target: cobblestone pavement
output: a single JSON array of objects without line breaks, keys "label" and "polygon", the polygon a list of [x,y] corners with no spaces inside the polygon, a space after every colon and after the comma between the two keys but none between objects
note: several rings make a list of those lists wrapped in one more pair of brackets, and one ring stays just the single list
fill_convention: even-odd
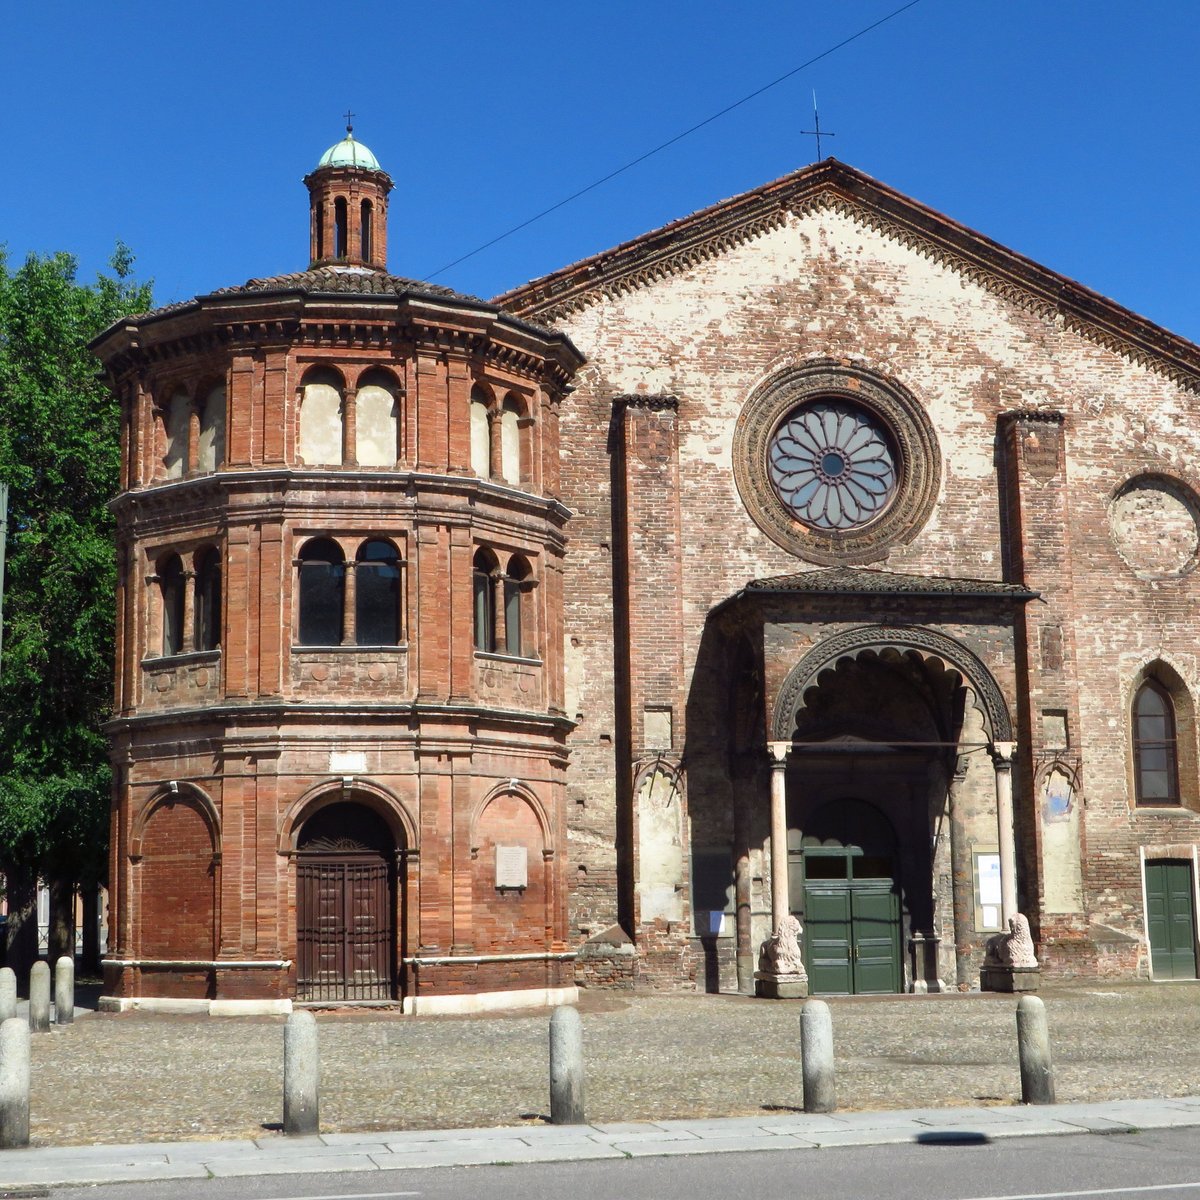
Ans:
[{"label": "cobblestone pavement", "polygon": [[[73,1025],[33,1037],[32,1133],[35,1145],[261,1135],[281,1120],[283,1018],[208,1018],[125,1013],[83,1015]],[[597,1122],[784,1112],[800,1107],[799,1002],[771,1002],[733,996],[584,994],[579,1007],[584,1021],[588,1120]],[[320,1013],[323,1131],[419,1129],[541,1124],[548,1109],[547,1011],[483,1017],[406,1017],[388,1011]],[[1014,997],[993,995],[831,998],[840,1107],[854,1109],[1014,1103],[1019,1100]],[[1099,984],[1045,988],[1059,1102],[1173,1096],[1200,1092],[1200,985]]]}]

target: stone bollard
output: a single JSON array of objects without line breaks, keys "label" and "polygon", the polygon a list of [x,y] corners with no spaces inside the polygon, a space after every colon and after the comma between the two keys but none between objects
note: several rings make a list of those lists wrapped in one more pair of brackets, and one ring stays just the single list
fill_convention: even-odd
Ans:
[{"label": "stone bollard", "polygon": [[836,1106],[835,1073],[831,1013],[828,1005],[821,1000],[811,999],[806,1001],[801,1010],[801,1049],[803,1084],[803,1105],[805,1113],[823,1113],[835,1111]]},{"label": "stone bollard", "polygon": [[51,993],[49,964],[43,960],[38,960],[33,964],[30,974],[29,1003],[29,1024],[32,1032],[48,1032],[50,1028],[50,1007]]},{"label": "stone bollard", "polygon": [[54,991],[55,1023],[59,1025],[73,1024],[74,1014],[74,981],[75,967],[73,958],[65,955],[58,959],[55,966]]},{"label": "stone bollard", "polygon": [[581,1018],[577,1010],[569,1006],[560,1006],[552,1013],[549,1031],[551,1124],[585,1124],[583,1047]]},{"label": "stone bollard", "polygon": [[13,1018],[17,1015],[17,1002],[16,975],[14,970],[8,967],[2,967],[0,971],[0,1022]]},{"label": "stone bollard", "polygon": [[1047,1020],[1044,1002],[1039,997],[1026,994],[1018,1001],[1016,1013],[1022,1096],[1022,1102],[1029,1104],[1052,1104],[1056,1102]]},{"label": "stone bollard", "polygon": [[30,1029],[28,1023],[14,1016],[0,1023],[0,1149],[20,1148],[29,1145],[30,1071]]},{"label": "stone bollard", "polygon": [[283,1133],[291,1135],[317,1134],[319,1130],[319,1096],[320,1074],[319,1044],[316,1018],[306,1010],[296,1010],[287,1017],[284,1036],[284,1080]]}]

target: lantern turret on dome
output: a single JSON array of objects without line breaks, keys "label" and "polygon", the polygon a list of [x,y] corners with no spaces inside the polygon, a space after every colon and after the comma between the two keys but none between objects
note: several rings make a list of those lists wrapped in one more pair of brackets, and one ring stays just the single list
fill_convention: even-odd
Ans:
[{"label": "lantern turret on dome", "polygon": [[310,267],[345,265],[385,271],[387,263],[387,203],[393,182],[368,147],[353,137],[353,126],[346,124],[346,137],[329,148],[321,157],[317,166],[304,180],[310,194]]}]

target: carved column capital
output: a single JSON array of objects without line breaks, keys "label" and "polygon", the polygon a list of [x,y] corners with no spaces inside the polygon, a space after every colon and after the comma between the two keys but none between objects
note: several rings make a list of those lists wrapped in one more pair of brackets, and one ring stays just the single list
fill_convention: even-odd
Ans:
[{"label": "carved column capital", "polygon": [[1015,756],[1017,745],[1016,741],[995,741],[989,748],[989,753],[992,759],[996,771],[1011,769],[1012,763]]}]

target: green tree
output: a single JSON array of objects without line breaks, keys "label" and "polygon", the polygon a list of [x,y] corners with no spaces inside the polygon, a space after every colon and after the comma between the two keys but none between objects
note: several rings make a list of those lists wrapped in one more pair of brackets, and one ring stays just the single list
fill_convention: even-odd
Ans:
[{"label": "green tree", "polygon": [[102,725],[111,710],[115,571],[111,501],[119,484],[119,409],[86,345],[116,318],[151,307],[150,287],[131,281],[132,255],[119,243],[107,273],[90,286],[76,281],[76,260],[67,254],[30,257],[14,271],[0,251],[0,479],[10,486],[0,682],[0,868],[5,876],[10,912],[4,947],[12,964],[24,966],[36,951],[35,889],[39,875],[52,884],[52,957],[74,946],[72,891],[77,883],[93,890],[105,876],[111,782]]}]

